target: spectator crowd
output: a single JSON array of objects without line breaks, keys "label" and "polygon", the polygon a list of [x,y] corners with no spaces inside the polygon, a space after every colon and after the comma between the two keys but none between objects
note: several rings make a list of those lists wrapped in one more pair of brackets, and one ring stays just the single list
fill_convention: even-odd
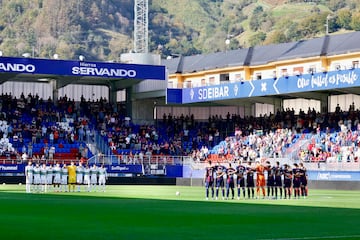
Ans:
[{"label": "spectator crowd", "polygon": [[[5,157],[49,159],[54,159],[58,150],[70,144],[77,144],[76,158],[87,158],[91,154],[85,144],[93,139],[95,134],[100,134],[114,155],[127,155],[131,158],[141,158],[145,155],[161,155],[192,156],[195,160],[202,161],[214,156],[218,159],[243,159],[252,161],[257,158],[270,157],[282,157],[291,152],[298,151],[296,156],[303,161],[357,161],[360,155],[359,145],[360,141],[360,113],[353,103],[346,112],[337,107],[334,113],[320,113],[310,108],[306,111],[302,111],[298,114],[292,109],[279,110],[274,114],[257,117],[249,116],[242,117],[238,115],[229,113],[224,117],[216,115],[208,117],[207,121],[194,119],[193,115],[185,115],[175,116],[164,114],[163,118],[152,124],[136,125],[121,111],[116,110],[106,99],[87,100],[82,97],[80,103],[63,96],[55,104],[52,99],[44,100],[35,95],[22,96],[18,99],[10,94],[1,94],[0,99],[0,156]],[[297,143],[301,140],[308,140],[307,145],[299,147]]]}]

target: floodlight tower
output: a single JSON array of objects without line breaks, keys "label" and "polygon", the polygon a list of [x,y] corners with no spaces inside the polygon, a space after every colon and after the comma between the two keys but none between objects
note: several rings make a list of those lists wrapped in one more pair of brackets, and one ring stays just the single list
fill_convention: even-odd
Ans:
[{"label": "floodlight tower", "polygon": [[[125,63],[134,64],[161,65],[161,56],[157,53],[149,53],[148,40],[148,18],[149,0],[134,0],[134,46],[133,50],[127,53],[122,53],[120,56],[120,62]],[[132,119],[155,119],[154,115],[156,105],[152,103],[156,101],[155,98],[145,104],[143,100],[136,99],[136,92],[141,91],[147,92],[163,91],[166,87],[167,81],[146,80],[139,83],[135,86],[126,87],[126,92],[125,94],[127,115],[132,117]],[[117,86],[109,87],[111,93],[110,94],[112,102],[116,103],[117,95]],[[147,89],[145,90],[139,90],[137,89]]]},{"label": "floodlight tower", "polygon": [[135,1],[134,8],[135,17],[134,22],[134,49],[135,53],[148,53],[148,0],[133,0]]}]

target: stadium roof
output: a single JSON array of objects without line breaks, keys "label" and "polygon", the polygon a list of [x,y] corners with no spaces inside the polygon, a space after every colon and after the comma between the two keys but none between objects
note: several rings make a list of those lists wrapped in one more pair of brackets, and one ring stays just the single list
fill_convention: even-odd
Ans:
[{"label": "stadium roof", "polygon": [[262,65],[277,61],[289,60],[299,58],[305,58],[321,56],[330,56],[355,52],[360,52],[360,31],[336,35],[328,35],[323,37],[306,40],[302,40],[295,42],[277,44],[262,46],[258,46],[245,49],[230,50],[225,52],[220,52],[200,55],[188,56],[182,56],[175,58],[164,60],[162,60],[162,65],[166,66],[170,74],[179,73],[190,73],[207,70],[227,67],[244,66],[251,66]]},{"label": "stadium roof", "polygon": [[331,36],[329,40],[329,44],[327,54],[328,56],[343,54],[349,53],[356,52],[360,51],[360,43],[359,45],[360,39],[360,32],[352,32],[350,33],[344,34]]},{"label": "stadium roof", "polygon": [[181,56],[174,58],[165,60],[162,64],[164,64],[170,71],[170,73],[176,73],[180,72],[185,73],[189,73],[207,70],[227,67],[244,65],[245,60],[249,49],[238,49],[236,50],[199,55],[189,56]]},{"label": "stadium roof", "polygon": [[74,61],[68,60],[41,59],[33,58],[0,57],[0,84],[9,81],[44,82],[49,82],[54,80],[56,83],[56,88],[60,88],[70,84],[105,85],[117,90],[126,88],[148,79],[166,81],[166,71],[164,66],[137,64],[109,63],[105,62]]}]

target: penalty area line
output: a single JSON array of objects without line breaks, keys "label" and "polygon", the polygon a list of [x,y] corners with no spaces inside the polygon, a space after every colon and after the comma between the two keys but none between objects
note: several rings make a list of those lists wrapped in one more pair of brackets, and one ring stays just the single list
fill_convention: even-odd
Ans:
[{"label": "penalty area line", "polygon": [[345,235],[341,236],[328,236],[310,237],[306,237],[288,238],[277,238],[259,239],[260,240],[306,240],[323,239],[332,239],[355,238],[360,238],[360,235]]}]

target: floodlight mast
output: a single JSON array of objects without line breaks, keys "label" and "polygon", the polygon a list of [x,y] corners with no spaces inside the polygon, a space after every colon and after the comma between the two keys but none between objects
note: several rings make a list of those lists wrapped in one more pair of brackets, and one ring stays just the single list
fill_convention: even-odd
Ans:
[{"label": "floodlight mast", "polygon": [[135,53],[148,53],[148,0],[133,0],[135,1],[134,6],[135,19],[134,20],[134,49]]}]

